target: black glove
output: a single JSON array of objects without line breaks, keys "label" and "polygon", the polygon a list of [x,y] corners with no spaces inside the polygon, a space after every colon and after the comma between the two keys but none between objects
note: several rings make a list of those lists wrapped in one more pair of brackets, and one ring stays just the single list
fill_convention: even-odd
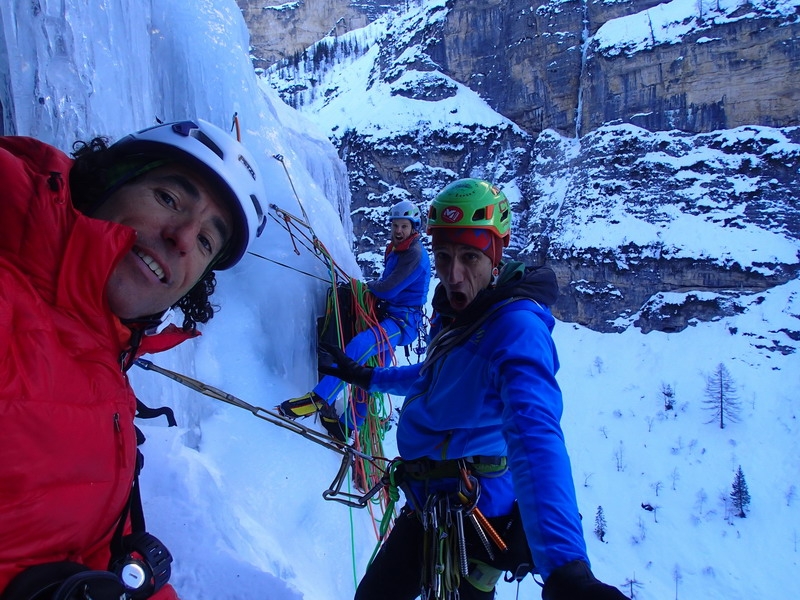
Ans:
[{"label": "black glove", "polygon": [[575,560],[553,570],[545,583],[542,594],[543,600],[624,600],[628,599],[619,590],[596,579],[586,562]]},{"label": "black glove", "polygon": [[372,367],[362,366],[344,353],[341,349],[336,346],[324,343],[321,343],[318,352],[318,371],[324,374],[333,376],[347,382],[355,385],[366,390],[370,387],[373,371]]}]

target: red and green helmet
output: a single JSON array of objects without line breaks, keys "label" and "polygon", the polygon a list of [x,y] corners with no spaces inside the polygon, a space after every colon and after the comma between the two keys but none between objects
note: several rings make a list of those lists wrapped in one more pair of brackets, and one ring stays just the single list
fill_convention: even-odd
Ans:
[{"label": "red and green helmet", "polygon": [[427,224],[427,234],[438,228],[475,228],[488,230],[503,241],[503,246],[508,246],[510,238],[511,215],[509,203],[505,195],[499,188],[487,181],[473,178],[466,178],[455,181],[444,188],[434,199],[429,208]]}]

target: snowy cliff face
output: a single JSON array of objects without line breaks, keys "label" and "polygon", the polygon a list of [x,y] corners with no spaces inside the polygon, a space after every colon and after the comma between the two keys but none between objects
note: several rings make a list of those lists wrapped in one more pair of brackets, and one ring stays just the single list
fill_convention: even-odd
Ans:
[{"label": "snowy cliff face", "polygon": [[[254,39],[268,38],[270,49],[253,48],[255,65],[262,67],[306,48],[326,35],[339,37],[364,24],[370,4],[373,16],[393,5],[422,16],[434,7],[445,13],[436,31],[424,30],[424,52],[435,67],[457,82],[479,93],[491,107],[532,135],[551,128],[565,135],[590,131],[618,118],[654,130],[677,129],[698,132],[749,125],[783,126],[800,124],[800,91],[794,83],[800,73],[800,17],[798,0],[721,0],[717,2],[633,0],[552,0],[533,3],[527,0],[481,0],[351,3],[334,0],[315,4],[313,9],[298,2],[244,10]],[[389,31],[381,47],[391,44],[400,54],[404,40]],[[387,29],[397,26],[383,20]]]},{"label": "snowy cliff face", "polygon": [[[695,322],[747,310],[735,300],[742,293],[763,290],[797,277],[800,246],[797,213],[800,164],[795,76],[798,62],[793,60],[798,1],[753,3],[721,2],[710,8],[678,1],[654,7],[652,2],[551,2],[517,10],[514,23],[504,10],[519,3],[424,0],[405,11],[392,11],[362,29],[320,41],[301,60],[278,63],[268,70],[263,82],[327,130],[349,168],[357,255],[370,276],[380,269],[381,248],[387,239],[386,210],[393,202],[412,198],[424,211],[435,193],[458,176],[486,177],[502,186],[514,205],[515,232],[507,255],[535,265],[546,261],[558,273],[562,294],[553,311],[562,320],[580,323],[599,331],[617,331],[633,325],[644,330],[678,331]],[[724,65],[703,52],[723,46],[729,50]],[[702,77],[713,66],[726,73],[726,88],[718,77]],[[520,31],[527,27],[539,32],[528,39]],[[765,71],[776,84],[763,84]],[[663,67],[668,53],[674,69]],[[649,22],[645,36],[638,25]]]},{"label": "snowy cliff face", "polygon": [[[535,162],[525,180],[524,200],[516,205],[517,224],[528,236],[512,240],[512,252],[530,264],[545,260],[555,269],[563,289],[554,310],[563,320],[585,324],[600,331],[618,331],[632,324],[644,330],[679,331],[696,320],[710,320],[744,311],[736,299],[797,278],[800,222],[796,184],[800,167],[800,128],[744,127],[694,136],[677,132],[650,132],[631,125],[615,125],[598,129],[578,141],[561,137],[552,132],[539,137],[534,148]],[[671,294],[671,301],[663,302],[664,294]]]}]

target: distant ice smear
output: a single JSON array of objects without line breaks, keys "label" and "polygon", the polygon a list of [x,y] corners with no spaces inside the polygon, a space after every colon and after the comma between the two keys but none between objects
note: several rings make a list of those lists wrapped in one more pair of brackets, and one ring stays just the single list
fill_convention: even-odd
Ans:
[{"label": "distant ice smear", "polygon": [[295,10],[301,6],[303,2],[287,2],[285,3],[276,5],[268,6],[263,6],[261,10],[268,10],[280,12],[292,10]]}]

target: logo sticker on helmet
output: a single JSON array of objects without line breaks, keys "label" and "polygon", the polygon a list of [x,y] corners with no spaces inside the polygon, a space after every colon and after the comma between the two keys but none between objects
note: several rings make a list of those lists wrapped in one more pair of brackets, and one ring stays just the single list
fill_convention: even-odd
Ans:
[{"label": "logo sticker on helmet", "polygon": [[453,206],[449,206],[442,210],[442,221],[449,223],[456,223],[460,221],[463,217],[463,212],[460,208]]},{"label": "logo sticker on helmet", "polygon": [[245,157],[240,154],[238,156],[238,161],[247,169],[253,180],[256,180],[256,175],[254,170],[250,165]]}]

